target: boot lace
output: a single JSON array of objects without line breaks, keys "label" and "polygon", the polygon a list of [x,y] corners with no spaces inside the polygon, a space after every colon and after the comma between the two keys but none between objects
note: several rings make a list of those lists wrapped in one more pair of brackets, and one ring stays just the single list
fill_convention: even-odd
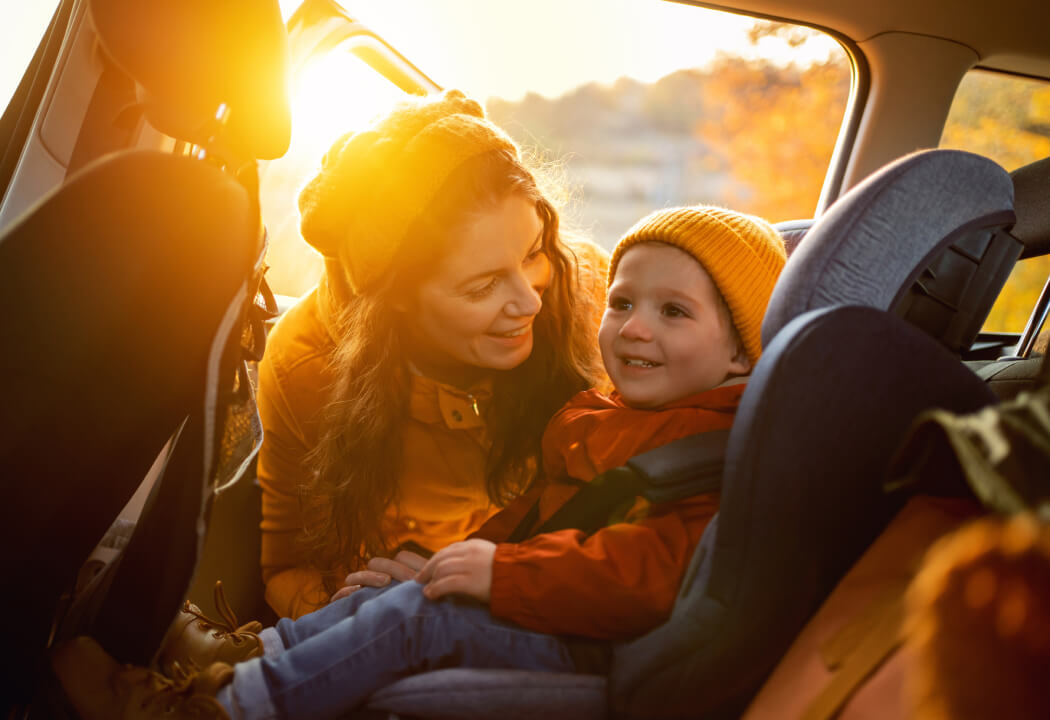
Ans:
[{"label": "boot lace", "polygon": [[[140,702],[140,710],[156,709],[169,714],[178,710],[195,717],[230,720],[222,705],[215,698],[196,693],[194,683],[197,677],[197,669],[186,669],[176,665],[172,671],[173,677],[170,678],[150,670],[142,680],[148,686]],[[126,666],[130,670],[134,670],[133,666]]]},{"label": "boot lace", "polygon": [[182,610],[213,629],[213,636],[217,638],[227,637],[232,644],[240,645],[249,640],[260,641],[257,633],[247,628],[256,624],[250,622],[240,626],[233,610],[225,596],[221,581],[216,581],[214,592],[215,605],[223,619],[219,622],[206,616],[186,599]]}]

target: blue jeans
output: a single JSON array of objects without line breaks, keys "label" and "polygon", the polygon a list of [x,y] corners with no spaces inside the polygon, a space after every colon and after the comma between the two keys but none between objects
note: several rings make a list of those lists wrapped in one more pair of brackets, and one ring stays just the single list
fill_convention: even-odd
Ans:
[{"label": "blue jeans", "polygon": [[408,581],[377,589],[364,589],[297,620],[282,619],[275,628],[285,646],[282,653],[237,664],[233,682],[218,696],[233,718],[335,718],[363,704],[374,691],[414,673],[450,667],[466,667],[571,672],[575,669],[566,644],[557,636],[533,632],[493,618],[486,607],[476,602],[453,599],[427,601],[418,582]]}]

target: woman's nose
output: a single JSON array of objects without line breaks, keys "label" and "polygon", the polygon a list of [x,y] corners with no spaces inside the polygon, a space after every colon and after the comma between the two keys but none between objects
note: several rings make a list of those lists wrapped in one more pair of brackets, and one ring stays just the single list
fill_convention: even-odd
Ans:
[{"label": "woman's nose", "polygon": [[550,281],[550,263],[537,263],[534,267],[525,268],[516,276],[514,284],[514,294],[506,306],[507,313],[516,317],[529,317],[538,314],[542,306],[542,295]]},{"label": "woman's nose", "polygon": [[542,306],[542,289],[537,288],[535,284],[528,281],[528,278],[521,277],[514,284],[514,293],[506,306],[506,312],[510,315],[516,317],[529,317],[538,314]]}]

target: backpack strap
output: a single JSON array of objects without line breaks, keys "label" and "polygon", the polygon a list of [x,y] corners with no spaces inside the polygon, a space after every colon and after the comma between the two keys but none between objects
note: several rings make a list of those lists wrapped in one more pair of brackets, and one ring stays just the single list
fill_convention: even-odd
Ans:
[{"label": "backpack strap", "polygon": [[[528,533],[525,537],[566,529],[579,529],[589,535],[608,524],[617,511],[640,496],[655,504],[679,500],[720,489],[729,433],[729,429],[702,433],[682,438],[632,458],[624,465],[602,473],[586,484],[534,532]],[[534,525],[538,514],[538,502],[529,512],[522,524]],[[519,535],[520,525],[513,535]]]}]

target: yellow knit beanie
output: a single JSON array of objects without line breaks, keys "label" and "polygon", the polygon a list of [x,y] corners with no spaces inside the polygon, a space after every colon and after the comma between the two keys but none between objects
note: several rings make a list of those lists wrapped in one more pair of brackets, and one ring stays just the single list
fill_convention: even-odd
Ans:
[{"label": "yellow knit beanie", "polygon": [[659,210],[643,218],[626,233],[614,249],[609,268],[608,283],[612,283],[619,261],[627,249],[640,243],[659,242],[677,247],[693,256],[711,277],[727,302],[733,322],[744,344],[747,355],[755,363],[761,355],[761,324],[775,283],[786,261],[786,250],[780,234],[766,221],[757,217],[717,207],[700,205]]},{"label": "yellow knit beanie", "polygon": [[363,131],[347,134],[335,142],[323,159],[321,172],[306,185],[299,197],[302,237],[325,257],[330,282],[345,283],[353,294],[367,293],[388,270],[412,223],[418,218],[453,171],[471,158],[490,151],[504,151],[518,159],[518,147],[503,131],[486,119],[481,105],[453,89],[438,96],[404,101]]}]

